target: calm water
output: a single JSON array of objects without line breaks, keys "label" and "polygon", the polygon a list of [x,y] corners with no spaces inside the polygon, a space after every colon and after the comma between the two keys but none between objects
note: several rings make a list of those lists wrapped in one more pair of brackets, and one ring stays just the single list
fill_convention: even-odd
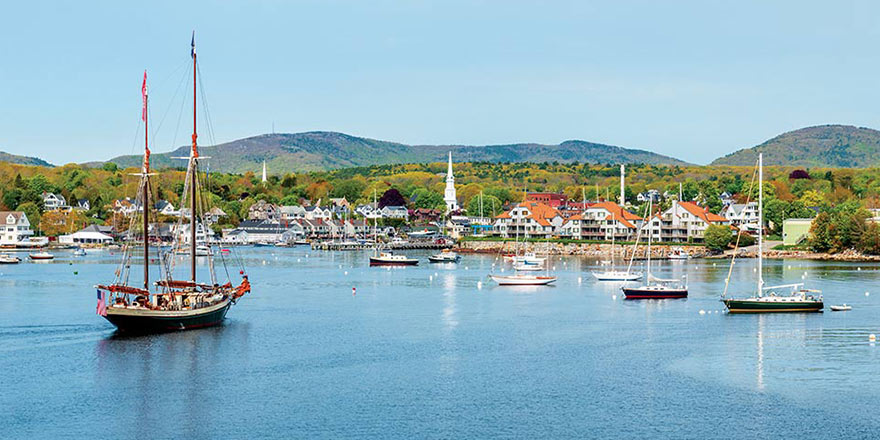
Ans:
[{"label": "calm water", "polygon": [[[614,285],[595,283],[589,273],[596,261],[567,258],[555,260],[559,280],[557,287],[495,287],[485,278],[495,258],[466,255],[458,266],[434,265],[392,269],[366,267],[366,253],[325,253],[299,249],[242,249],[255,291],[231,310],[223,327],[137,338],[118,338],[111,325],[95,314],[94,283],[110,281],[117,257],[103,250],[80,259],[60,252],[54,262],[0,267],[0,438],[353,438],[582,437],[595,438],[877,438],[880,434],[880,347],[867,342],[869,333],[880,333],[880,271],[876,265],[789,261],[768,263],[765,278],[771,283],[799,281],[806,271],[810,286],[824,290],[826,304],[850,303],[853,311],[806,315],[730,316],[717,299],[727,271],[726,262],[697,261],[661,264],[659,276],[690,275],[691,297],[685,300],[625,302]],[[751,289],[755,276],[753,260],[738,263],[732,291]]]}]

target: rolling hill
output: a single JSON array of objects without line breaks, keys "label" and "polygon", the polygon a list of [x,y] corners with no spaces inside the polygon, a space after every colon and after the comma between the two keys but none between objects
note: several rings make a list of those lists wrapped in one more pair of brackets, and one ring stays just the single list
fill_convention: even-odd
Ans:
[{"label": "rolling hill", "polygon": [[[324,170],[348,167],[403,163],[445,162],[448,151],[453,151],[454,161],[523,162],[553,162],[632,163],[686,165],[684,161],[643,150],[631,149],[576,140],[566,141],[556,145],[527,143],[504,145],[472,146],[460,145],[410,145],[358,137],[335,132],[307,132],[291,134],[266,134],[237,140],[211,147],[201,147],[200,151],[203,155],[212,157],[211,170],[222,172],[234,172],[259,171],[264,160],[272,173]],[[152,154],[153,167],[157,168],[183,166],[184,162],[170,158],[188,155],[189,146],[185,146],[168,153]],[[138,166],[141,160],[140,156],[119,156],[108,161],[123,167]]]},{"label": "rolling hill", "polygon": [[49,167],[54,166],[48,162],[39,158],[17,155],[0,151],[0,162],[6,162],[15,164],[26,165],[45,166]]},{"label": "rolling hill", "polygon": [[867,128],[843,125],[822,125],[804,128],[784,133],[754,147],[737,151],[715,160],[711,165],[753,165],[759,152],[764,153],[764,164],[775,165],[805,167],[840,167],[847,168],[880,166],[880,131]]}]

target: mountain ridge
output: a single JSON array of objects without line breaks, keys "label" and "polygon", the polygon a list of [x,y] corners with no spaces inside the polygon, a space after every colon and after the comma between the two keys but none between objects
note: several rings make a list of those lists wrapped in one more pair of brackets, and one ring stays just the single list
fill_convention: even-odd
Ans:
[{"label": "mountain ridge", "polygon": [[[675,158],[648,151],[576,140],[568,140],[555,145],[535,143],[522,143],[490,145],[413,145],[367,138],[329,131],[309,131],[311,132],[263,134],[235,140],[214,146],[200,147],[200,153],[214,157],[212,170],[220,172],[235,172],[258,171],[264,159],[270,169],[299,172],[327,170],[350,167],[404,163],[445,162],[448,151],[452,151],[456,161],[463,162],[483,161],[490,162],[546,162],[637,163],[679,165],[690,165]],[[177,167],[183,164],[172,162],[170,158],[188,154],[189,146],[184,146],[167,153],[152,153],[153,168]],[[138,155],[126,155],[107,160],[122,167],[139,166],[141,159]]]},{"label": "mountain ridge", "polygon": [[6,151],[0,151],[0,162],[6,162],[15,164],[26,165],[39,166],[54,167],[54,165],[40,158],[14,154],[5,152]]},{"label": "mountain ridge", "polygon": [[865,127],[839,124],[826,124],[797,129],[780,134],[756,146],[739,150],[714,160],[710,165],[753,165],[758,153],[764,153],[764,165],[773,165],[803,167],[844,168],[858,168],[880,166],[880,131]]}]

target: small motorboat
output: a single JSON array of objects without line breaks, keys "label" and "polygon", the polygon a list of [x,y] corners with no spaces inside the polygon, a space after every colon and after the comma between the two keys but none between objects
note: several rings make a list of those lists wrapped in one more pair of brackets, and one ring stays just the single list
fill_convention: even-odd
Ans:
[{"label": "small motorboat", "polygon": [[460,256],[454,252],[447,249],[441,252],[441,253],[429,256],[428,258],[430,263],[455,263],[460,260]]},{"label": "small motorboat", "polygon": [[841,304],[843,305],[831,305],[830,308],[833,311],[847,311],[852,310],[852,306],[845,304]]},{"label": "small motorboat", "polygon": [[677,248],[672,248],[667,256],[668,260],[689,260],[690,256],[684,249],[680,247],[675,247]]},{"label": "small motorboat", "polygon": [[418,260],[409,258],[403,255],[397,255],[390,252],[382,252],[375,256],[371,256],[369,259],[369,266],[413,266],[418,265]]},{"label": "small motorboat", "polygon": [[30,253],[28,257],[32,260],[50,260],[54,259],[54,255],[46,251],[42,251],[35,253]]},{"label": "small motorboat", "polygon": [[86,252],[85,249],[81,248],[77,248],[72,252],[73,256],[86,256]]},{"label": "small motorboat", "polygon": [[488,276],[500,286],[525,286],[548,285],[554,283],[558,278],[554,276],[540,276],[521,274],[516,274],[514,275],[490,275]]},{"label": "small motorboat", "polygon": [[544,270],[544,264],[534,264],[523,262],[521,263],[516,263],[514,266],[514,270],[517,271],[535,272]]},{"label": "small motorboat", "polygon": [[308,245],[311,243],[307,240],[295,240],[293,243],[293,244],[298,246],[303,245]]},{"label": "small motorboat", "polygon": [[0,254],[0,264],[17,264],[21,262],[21,259],[15,256],[8,254],[3,253],[5,254]]}]

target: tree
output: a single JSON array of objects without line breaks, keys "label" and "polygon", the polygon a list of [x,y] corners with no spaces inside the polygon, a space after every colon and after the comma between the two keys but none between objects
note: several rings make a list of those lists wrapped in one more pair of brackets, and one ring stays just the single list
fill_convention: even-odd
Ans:
[{"label": "tree", "polygon": [[816,252],[826,252],[831,249],[831,233],[829,230],[832,226],[832,220],[830,215],[826,212],[822,212],[814,219],[809,232],[809,245],[812,250]]},{"label": "tree", "polygon": [[362,178],[361,179],[353,178],[338,181],[333,185],[333,189],[330,193],[331,197],[338,198],[344,198],[352,203],[357,200],[366,187],[366,180]]},{"label": "tree", "polygon": [[20,204],[16,207],[16,211],[20,211],[24,212],[28,219],[32,227],[36,228],[40,228],[40,209],[36,203],[32,202],[25,202]]},{"label": "tree", "polygon": [[80,228],[88,221],[82,212],[75,210],[65,211],[53,210],[45,212],[41,217],[40,222],[41,229],[44,235],[49,236],[54,236],[71,233]]},{"label": "tree", "polygon": [[442,195],[434,191],[424,188],[419,188],[414,191],[410,197],[410,199],[413,203],[413,208],[432,209],[445,210],[445,202]]},{"label": "tree", "polygon": [[[496,215],[501,213],[502,209],[502,203],[496,196],[486,196],[485,193],[483,197],[482,214],[485,217],[493,217]],[[467,212],[469,216],[477,216],[481,215],[480,210],[480,196],[478,195],[471,199],[469,204],[467,206]]]},{"label": "tree", "polygon": [[707,248],[714,251],[720,251],[726,249],[731,240],[731,236],[732,236],[730,227],[722,225],[713,224],[708,226],[704,234],[704,241]]},{"label": "tree", "polygon": [[114,173],[118,171],[118,167],[116,163],[111,162],[107,162],[102,165],[101,169],[109,172]]},{"label": "tree", "polygon": [[880,227],[877,223],[871,222],[867,226],[858,243],[858,249],[865,254],[874,255],[880,255]]},{"label": "tree", "polygon": [[824,203],[824,198],[815,190],[810,189],[805,191],[799,200],[804,206],[808,207],[819,206]]},{"label": "tree", "polygon": [[397,189],[391,188],[384,192],[378,201],[378,206],[380,209],[386,206],[406,206],[406,201]]}]

